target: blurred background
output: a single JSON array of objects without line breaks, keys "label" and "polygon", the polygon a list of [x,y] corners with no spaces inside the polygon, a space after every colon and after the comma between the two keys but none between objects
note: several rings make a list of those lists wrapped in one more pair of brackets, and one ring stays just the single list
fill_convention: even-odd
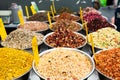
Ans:
[{"label": "blurred background", "polygon": [[[55,1],[55,5],[56,9],[57,10],[62,7],[67,7],[71,9],[71,10],[75,12],[79,11],[80,6],[84,8],[84,7],[88,6],[92,6],[92,4],[91,0],[53,0]],[[18,3],[16,4],[21,5],[25,16],[25,6],[29,6],[32,4],[31,3],[33,0],[0,0],[1,1],[0,6],[0,10],[8,10],[10,7],[12,2],[13,3]],[[52,4],[52,0],[35,0],[33,1],[36,2],[37,6],[38,6],[39,10],[50,10],[50,5]],[[29,13],[31,11],[30,8],[30,6],[29,8]]]}]

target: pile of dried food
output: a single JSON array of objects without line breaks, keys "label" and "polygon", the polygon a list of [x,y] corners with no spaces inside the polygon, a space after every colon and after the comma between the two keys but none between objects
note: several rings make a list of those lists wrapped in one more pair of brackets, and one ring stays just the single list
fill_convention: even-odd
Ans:
[{"label": "pile of dried food", "polygon": [[92,31],[97,31],[97,30],[102,28],[109,27],[115,28],[115,26],[109,23],[106,19],[107,18],[105,18],[99,14],[98,13],[90,12],[84,16],[83,17],[84,20],[88,22],[87,23],[88,30],[94,32]]},{"label": "pile of dried food", "polygon": [[30,71],[32,67],[33,57],[31,54],[32,53],[30,53],[20,50],[9,48],[0,48],[0,80],[14,80],[14,79],[24,75],[26,73]]},{"label": "pile of dried food", "polygon": [[63,28],[60,28],[54,32],[53,33],[49,35],[49,33],[46,37],[45,42],[46,43],[50,46],[53,47],[66,47],[75,48],[79,48],[85,45],[86,43],[86,38],[81,34],[73,32],[71,30]]},{"label": "pile of dried food", "polygon": [[66,12],[64,12],[62,13],[61,14],[54,17],[53,19],[56,21],[63,19],[65,20],[65,19],[73,21],[77,21],[81,19],[77,16]]},{"label": "pile of dried food", "polygon": [[57,13],[60,14],[64,12],[71,13],[72,13],[72,10],[71,9],[66,7],[61,7],[63,8],[58,9]]},{"label": "pile of dried food", "polygon": [[105,49],[115,48],[119,48],[120,46],[120,32],[119,32],[112,28],[108,27],[107,28],[103,28],[98,30],[98,31],[91,33],[88,35],[88,43],[91,44],[90,39],[90,34],[92,34],[93,38],[93,42],[96,48]]},{"label": "pile of dried food", "polygon": [[62,26],[63,27],[69,29],[73,31],[78,31],[82,29],[82,25],[81,24],[74,21],[66,20],[61,20],[54,22],[52,25],[51,31],[52,29],[53,31],[58,30],[58,28]]},{"label": "pile of dried food", "polygon": [[104,17],[97,13],[94,12],[91,12],[87,13],[87,14],[83,16],[83,19],[89,23],[93,20],[97,18],[98,20],[99,18],[105,21],[106,19]]},{"label": "pile of dried food", "polygon": [[99,14],[101,14],[101,12],[92,7],[87,7],[83,9],[83,16],[89,13],[89,12],[93,12]]},{"label": "pile of dried food", "polygon": [[40,75],[40,77],[44,78],[46,80],[46,79],[49,80],[81,80],[87,77],[87,75],[88,75],[92,72],[94,68],[92,67],[94,66],[91,60],[87,55],[82,52],[72,49],[68,48],[69,49],[65,48],[57,48],[55,49],[51,49],[51,51],[45,52],[44,55],[43,54],[40,58],[39,64],[36,66],[36,70]]},{"label": "pile of dried food", "polygon": [[49,28],[47,23],[43,22],[35,21],[27,21],[29,22],[25,22],[23,25],[19,25],[18,28],[26,29],[32,31],[43,31],[48,29]]},{"label": "pile of dried food", "polygon": [[39,12],[31,16],[26,20],[28,21],[48,21],[47,12]]},{"label": "pile of dried food", "polygon": [[95,53],[95,58],[97,62],[96,65],[97,70],[104,75],[112,79],[109,80],[120,80],[120,48],[116,48],[114,49],[106,50],[99,52],[96,54]]},{"label": "pile of dried food", "polygon": [[9,34],[5,40],[6,41],[1,42],[2,45],[6,47],[14,48],[21,49],[31,48],[31,42],[33,37],[36,36],[38,41],[38,44],[41,44],[43,42],[43,38],[44,36],[42,34],[33,32],[31,31],[29,31],[25,29],[18,29],[14,31],[13,31]]},{"label": "pile of dried food", "polygon": [[109,27],[116,29],[116,26],[110,23],[106,20],[102,20],[101,18],[97,18],[91,21],[92,22],[87,23],[87,26],[90,32],[91,31],[94,32],[92,31],[97,31],[97,30],[102,28]]}]

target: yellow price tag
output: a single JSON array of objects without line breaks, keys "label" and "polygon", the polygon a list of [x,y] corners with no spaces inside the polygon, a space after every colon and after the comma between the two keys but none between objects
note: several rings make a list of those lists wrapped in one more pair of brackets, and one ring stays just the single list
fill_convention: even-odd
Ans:
[{"label": "yellow price tag", "polygon": [[33,15],[37,13],[36,12],[35,9],[33,5],[31,5],[30,8],[32,12]]},{"label": "yellow price tag", "polygon": [[34,56],[35,64],[36,65],[38,65],[40,58],[38,52],[38,47],[37,38],[34,36],[32,40],[32,47]]},{"label": "yellow price tag", "polygon": [[[88,32],[87,21],[86,23],[85,21],[84,26],[86,33],[86,37],[88,38]],[[87,39],[87,40],[88,40],[89,39]]]},{"label": "yellow price tag", "polygon": [[20,22],[20,24],[23,25],[24,23],[24,19],[22,13],[22,11],[20,10],[18,11],[18,15]]},{"label": "yellow price tag", "polygon": [[29,7],[25,6],[26,14],[27,18],[29,18],[29,15],[28,8]]},{"label": "yellow price tag", "polygon": [[51,18],[50,17],[50,13],[49,12],[47,13],[49,24],[50,24],[50,28],[52,28]]},{"label": "yellow price tag", "polygon": [[2,41],[4,41],[6,39],[7,35],[3,22],[1,17],[0,19],[0,33]]},{"label": "yellow price tag", "polygon": [[83,25],[83,14],[81,6],[80,9],[80,18],[82,22]]},{"label": "yellow price tag", "polygon": [[94,55],[95,52],[94,47],[93,37],[91,33],[90,36],[90,42],[91,42],[93,55]]},{"label": "yellow price tag", "polygon": [[52,14],[53,18],[54,16],[54,14],[52,4],[50,7]]},{"label": "yellow price tag", "polygon": [[55,15],[56,13],[56,11],[54,1],[52,1],[52,4]]},{"label": "yellow price tag", "polygon": [[99,64],[99,62],[96,58],[96,55],[94,53],[94,57],[93,57],[95,61],[96,64]]}]

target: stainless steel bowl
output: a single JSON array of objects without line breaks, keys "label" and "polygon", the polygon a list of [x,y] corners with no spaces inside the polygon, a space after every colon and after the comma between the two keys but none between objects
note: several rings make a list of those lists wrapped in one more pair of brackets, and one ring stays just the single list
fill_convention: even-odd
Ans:
[{"label": "stainless steel bowl", "polygon": [[[44,35],[43,41],[46,45],[52,48],[54,47],[50,45],[46,42],[46,38],[56,32],[50,32],[52,33],[48,33],[45,37]],[[85,36],[77,32],[74,32],[74,33],[82,36],[85,40],[84,44],[80,46],[76,47],[77,48],[81,48],[86,45],[87,41]]]},{"label": "stainless steel bowl", "polygon": [[[70,21],[72,22],[79,25],[79,29],[75,31],[77,32],[82,30],[83,29],[83,25],[82,24],[75,21]],[[58,22],[53,22],[52,25],[56,24]],[[50,30],[54,31],[54,30],[50,28],[50,24],[49,26]],[[73,25],[73,27],[74,27],[74,26]]]},{"label": "stainless steel bowl", "polygon": [[[6,79],[10,79],[11,77],[11,80],[27,80],[29,76],[29,72],[31,71],[32,67],[33,55],[29,52],[16,49],[10,48],[0,48],[0,52],[1,50],[0,54],[1,58],[0,59],[4,65],[0,64],[1,67],[0,67],[3,72],[4,69],[5,72],[4,71],[0,78],[0,80],[2,79],[2,78],[6,80]],[[24,71],[21,72],[23,73],[17,74],[16,73],[16,69],[18,71],[19,68],[19,70],[23,69]],[[8,60],[6,62],[2,60],[5,60],[3,59]],[[3,53],[7,53],[5,54],[3,56]],[[13,76],[13,74],[16,74],[16,75]],[[16,54],[18,55],[14,55],[14,53]],[[8,73],[5,74],[6,71]],[[11,60],[16,59],[13,61]],[[25,56],[27,57],[22,57]],[[28,60],[27,62],[25,61]],[[16,64],[16,68],[15,66]],[[1,71],[0,73],[2,73]],[[26,64],[28,65],[25,65]]]},{"label": "stainless steel bowl", "polygon": [[[118,32],[116,29],[118,28],[113,24],[111,24],[115,26],[115,29],[111,28],[111,30],[109,30],[109,32],[106,32],[105,29],[109,28],[110,27],[102,28],[102,29],[100,29],[97,32],[93,32],[88,34],[88,37],[87,38],[88,38],[88,43],[89,45],[92,46],[91,42],[90,42],[90,34],[91,34],[96,37],[95,38],[93,38],[93,41],[94,41],[94,47],[98,51],[98,50],[111,49],[111,48],[118,48],[119,46],[118,42],[114,41],[113,39],[116,38],[116,35],[117,35],[117,37],[118,37],[117,40],[119,41],[118,39],[120,38],[118,36],[119,35],[119,33],[116,34],[116,32]],[[106,46],[101,45],[104,43],[104,44],[107,44]],[[116,45],[113,45],[113,43],[115,43]],[[114,35],[113,35],[113,32],[114,32]],[[108,42],[109,42],[109,45],[108,45]],[[114,31],[112,31],[113,29]],[[116,31],[115,33],[114,31]],[[103,34],[103,32],[105,33]],[[106,37],[104,37],[106,35]],[[109,37],[107,37],[108,35]],[[110,41],[110,39],[112,40]],[[101,42],[101,44],[99,42]],[[104,35],[104,36],[101,35]],[[99,31],[101,31],[99,32]],[[107,34],[107,33],[109,33]],[[99,37],[99,36],[101,36]],[[111,37],[111,36],[113,36]],[[111,32],[110,31],[111,31]],[[112,34],[111,34],[112,33]],[[118,34],[118,35],[117,35]],[[109,35],[110,35],[110,36]],[[103,39],[102,39],[103,38]],[[113,41],[114,41],[114,42]],[[106,43],[105,42],[106,42]],[[110,44],[111,43],[111,44]],[[99,44],[99,45],[98,45]]]},{"label": "stainless steel bowl", "polygon": [[[42,34],[41,33],[36,33],[25,29],[18,29],[12,32],[11,34],[8,35],[7,37],[8,37],[8,38],[6,38],[6,40],[5,41],[2,41],[0,42],[2,47],[3,46],[3,47],[9,47],[9,48],[22,49],[22,50],[30,50],[30,49],[33,49],[31,48],[32,46],[30,45],[31,41],[29,41],[30,39],[29,38],[31,38],[32,35],[34,36],[36,34],[36,36],[38,40],[38,45],[41,45],[43,43],[43,37],[45,36]],[[24,42],[24,40],[30,44],[26,44],[25,46],[23,42]],[[23,34],[24,36],[22,36],[20,37],[21,34]],[[10,42],[16,43],[15,44],[12,44]],[[28,36],[30,36],[30,37],[26,37],[26,35]],[[24,40],[21,40],[22,38],[24,38]],[[13,35],[14,32],[14,36],[10,36]],[[28,32],[27,35],[26,32]],[[15,36],[15,34],[18,36]],[[22,48],[21,45],[23,45]],[[10,39],[8,40],[8,38]],[[19,42],[19,44],[17,44]],[[28,34],[29,33],[29,34]],[[31,35],[30,35],[31,34]],[[18,38],[19,38],[19,39]],[[31,39],[32,40],[32,39]],[[26,41],[27,40],[27,41]],[[16,45],[15,45],[16,44]],[[14,45],[15,45],[15,46]]]},{"label": "stainless steel bowl", "polygon": [[[49,24],[48,23],[44,22],[44,24],[48,25],[48,27],[46,29],[43,30],[36,30],[34,32],[42,32],[45,31],[49,29]],[[29,23],[33,23],[36,24],[36,22],[38,23],[40,23],[40,21],[28,21],[24,23],[28,23],[29,24]],[[17,28],[21,28],[21,27],[19,27],[20,26],[20,24],[17,25]],[[22,28],[22,29],[27,29],[28,31],[29,29],[26,28]],[[31,26],[31,27],[36,27],[36,26]],[[31,31],[31,30],[30,31]]]},{"label": "stainless steel bowl", "polygon": [[[97,71],[99,75],[100,80],[115,80],[110,77],[106,75],[96,68],[95,68]],[[110,49],[105,49],[105,50],[101,50],[96,52],[95,54],[100,54],[100,52],[107,50],[108,50]],[[95,56],[96,55],[93,55],[93,60]]]},{"label": "stainless steel bowl", "polygon": [[[91,63],[92,67],[91,71],[85,76],[87,77],[85,77],[81,80],[87,79],[93,72],[95,68],[94,60],[90,57],[91,56],[86,53],[80,50],[72,48],[62,48],[60,49],[71,50],[76,51],[81,53],[82,54],[83,54],[88,57]],[[43,79],[45,79],[40,73],[39,74],[35,66],[34,61],[33,62],[33,69],[36,74]],[[38,56],[41,56],[49,52],[56,50],[58,48],[52,48],[54,49],[50,49],[45,51],[39,54],[41,55]]]},{"label": "stainless steel bowl", "polygon": [[[35,14],[31,16],[28,18],[25,19],[28,21],[35,21],[48,22],[47,16],[47,12],[51,12],[52,11],[45,10],[41,10],[39,11]],[[37,17],[37,15],[38,15],[38,16]],[[41,18],[42,18],[42,19],[41,20]]]},{"label": "stainless steel bowl", "polygon": [[[52,20],[54,21],[58,21],[54,18],[56,17],[57,18],[61,15],[57,15],[55,16],[54,16]],[[78,17],[80,17],[76,15],[72,14],[71,15],[71,16]],[[79,21],[81,19],[79,18],[75,20],[72,21]],[[68,20],[69,20],[69,19],[68,18]]]}]

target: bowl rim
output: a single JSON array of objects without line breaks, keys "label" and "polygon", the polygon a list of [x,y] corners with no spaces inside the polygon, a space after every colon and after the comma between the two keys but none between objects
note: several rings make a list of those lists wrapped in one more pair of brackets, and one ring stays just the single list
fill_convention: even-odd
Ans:
[{"label": "bowl rim", "polygon": [[[108,76],[103,73],[98,69],[95,67],[95,71],[96,70],[101,74],[107,78],[111,80],[114,80],[112,78]],[[103,51],[111,50],[113,49],[102,49],[104,50],[100,50],[95,53],[95,55],[92,56],[92,57],[94,61],[95,62],[94,58],[96,54],[99,54]],[[96,64],[95,63],[95,65],[96,65]]]},{"label": "bowl rim", "polygon": [[[37,31],[33,31],[33,32],[37,32],[38,33],[38,32],[42,32],[45,31],[49,29],[49,24],[46,22],[43,21],[43,22],[42,21],[26,21],[25,23],[31,23],[31,22],[36,23],[37,22],[37,23],[43,23],[46,24],[48,26],[47,29],[44,29],[44,30],[37,30]],[[17,25],[18,30],[20,28],[20,29],[24,29],[24,28],[18,27],[18,26],[20,26],[20,24]],[[29,30],[28,28],[27,30]],[[26,28],[25,28],[26,29]],[[31,31],[31,30],[30,30]]]},{"label": "bowl rim", "polygon": [[[46,42],[46,38],[51,35],[55,33],[56,32],[51,32],[47,34],[46,34],[43,39],[43,42],[48,46],[52,48],[56,48],[50,45]],[[80,48],[84,47],[87,43],[86,35],[85,37],[83,34],[76,32],[74,32],[74,33],[82,36],[85,40],[84,44],[80,46],[79,46],[75,48]]]},{"label": "bowl rim", "polygon": [[[83,51],[78,49],[73,48],[61,47],[60,48],[61,49],[67,49],[68,50],[80,52],[82,54],[83,54],[88,57],[91,63],[92,67],[91,71],[87,74],[87,76],[83,78],[83,80],[90,76],[90,74],[91,76],[95,69],[95,64],[93,59],[90,55]],[[32,64],[33,68],[33,69],[35,73],[36,74],[40,77],[44,79],[46,78],[41,75],[39,74],[41,73],[38,73],[35,67],[34,60],[33,62],[33,66]],[[53,51],[59,48],[53,48],[51,49],[47,49],[49,50],[43,51],[43,52],[38,55],[41,56],[51,51]]]},{"label": "bowl rim", "polygon": [[[73,32],[77,32],[82,30],[83,29],[83,25],[81,23],[74,21],[70,21],[72,22],[79,25],[80,27],[80,29]],[[54,30],[50,28],[50,26],[49,24],[49,29],[53,31],[54,31]],[[58,22],[53,22],[52,25],[57,23]]]}]

